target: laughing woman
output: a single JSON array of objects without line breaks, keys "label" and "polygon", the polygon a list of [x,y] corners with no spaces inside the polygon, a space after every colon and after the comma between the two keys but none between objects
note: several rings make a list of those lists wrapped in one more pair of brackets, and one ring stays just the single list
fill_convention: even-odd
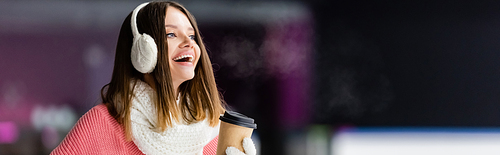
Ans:
[{"label": "laughing woman", "polygon": [[220,123],[218,117],[225,112],[222,100],[217,89],[210,60],[203,43],[194,17],[180,4],[173,2],[152,2],[139,5],[125,20],[121,28],[117,45],[114,67],[110,83],[104,86],[101,93],[103,103],[94,107],[82,116],[58,147],[50,154],[215,154]]}]

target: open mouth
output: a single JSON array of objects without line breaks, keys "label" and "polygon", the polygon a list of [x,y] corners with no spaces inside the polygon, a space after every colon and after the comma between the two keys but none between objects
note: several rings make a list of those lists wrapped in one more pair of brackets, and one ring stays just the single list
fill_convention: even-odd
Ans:
[{"label": "open mouth", "polygon": [[194,57],[191,55],[182,55],[180,56],[179,56],[173,59],[175,62],[192,62]]}]

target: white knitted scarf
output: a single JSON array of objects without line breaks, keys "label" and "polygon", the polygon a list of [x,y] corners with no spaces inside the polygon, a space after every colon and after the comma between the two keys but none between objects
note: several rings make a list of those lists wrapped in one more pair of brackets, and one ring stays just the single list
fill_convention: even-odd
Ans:
[{"label": "white knitted scarf", "polygon": [[147,83],[137,80],[134,90],[135,97],[132,98],[131,121],[131,125],[133,141],[144,154],[151,155],[162,154],[185,155],[202,154],[205,145],[218,135],[219,127],[210,127],[208,121],[204,120],[199,122],[190,124],[180,123],[173,123],[173,126],[169,127],[163,132],[157,130],[157,118],[155,106],[153,104],[157,95],[152,88]]}]

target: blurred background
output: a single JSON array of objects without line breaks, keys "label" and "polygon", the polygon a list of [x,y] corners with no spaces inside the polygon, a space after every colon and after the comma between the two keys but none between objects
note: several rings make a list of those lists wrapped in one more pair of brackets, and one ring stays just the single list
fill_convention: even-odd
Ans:
[{"label": "blurred background", "polygon": [[[196,18],[213,63],[218,86],[231,108],[254,118],[259,127],[254,132],[254,139],[258,144],[259,154],[327,155],[378,154],[499,154],[500,134],[500,5],[500,1],[420,1],[410,2],[385,0],[379,1],[311,0],[271,1],[257,0],[179,0]],[[110,81],[114,58],[114,51],[120,27],[124,19],[136,6],[145,1],[131,0],[120,1],[110,0],[74,0],[56,1],[0,0],[0,154],[47,154],[58,145],[81,115],[100,102],[100,89]]]}]

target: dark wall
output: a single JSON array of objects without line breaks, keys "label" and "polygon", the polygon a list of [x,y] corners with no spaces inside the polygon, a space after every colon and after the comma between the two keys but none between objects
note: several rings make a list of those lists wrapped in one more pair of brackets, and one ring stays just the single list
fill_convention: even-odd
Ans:
[{"label": "dark wall", "polygon": [[411,2],[389,1],[335,1],[331,2],[314,1],[309,3],[316,19],[315,92],[315,111],[314,122],[338,125],[379,126],[500,126],[500,51],[500,1],[473,1],[469,2],[455,1],[419,1]]}]

